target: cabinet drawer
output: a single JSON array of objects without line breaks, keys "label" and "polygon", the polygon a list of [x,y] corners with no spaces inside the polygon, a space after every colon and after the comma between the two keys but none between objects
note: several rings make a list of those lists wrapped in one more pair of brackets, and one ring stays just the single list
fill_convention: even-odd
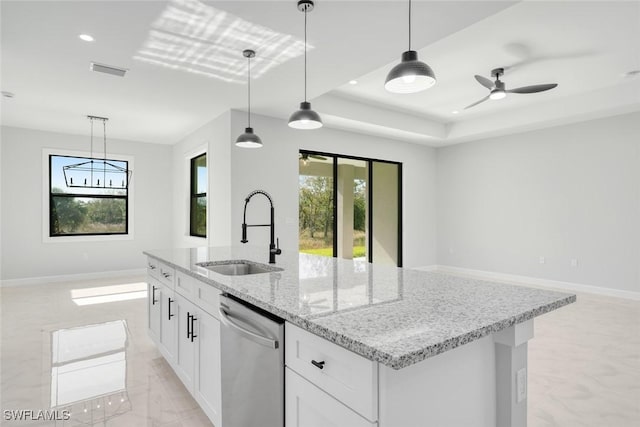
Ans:
[{"label": "cabinet drawer", "polygon": [[198,282],[196,282],[195,294],[194,297],[193,302],[202,309],[217,319],[219,319],[219,308],[221,291],[218,289],[212,286]]},{"label": "cabinet drawer", "polygon": [[373,427],[378,426],[376,422],[370,422],[346,406],[288,368],[285,368],[285,425],[289,427]]},{"label": "cabinet drawer", "polygon": [[[285,365],[372,422],[377,420],[378,407],[377,394],[378,380],[377,363],[369,360],[287,322],[285,328]],[[314,366],[313,361],[318,362]]]},{"label": "cabinet drawer", "polygon": [[191,302],[195,302],[194,298],[198,284],[198,281],[192,277],[186,274],[181,272],[176,272],[175,290],[183,296],[188,298]]},{"label": "cabinet drawer", "polygon": [[159,261],[153,258],[149,257],[147,259],[147,272],[150,276],[155,278],[159,278],[159,269],[158,267]]},{"label": "cabinet drawer", "polygon": [[158,278],[160,282],[172,289],[174,289],[175,270],[173,268],[162,262],[158,262],[158,269],[157,267],[158,274]]}]

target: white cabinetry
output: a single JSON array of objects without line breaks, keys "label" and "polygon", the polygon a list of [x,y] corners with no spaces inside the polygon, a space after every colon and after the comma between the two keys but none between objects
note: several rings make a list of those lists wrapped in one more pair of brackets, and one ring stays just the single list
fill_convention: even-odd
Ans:
[{"label": "white cabinetry", "polygon": [[216,427],[221,427],[221,379],[220,356],[220,324],[213,309],[218,307],[220,291],[166,265],[154,259],[148,258],[148,309],[149,335],[156,344],[161,353]]},{"label": "white cabinetry", "polygon": [[157,280],[152,277],[149,277],[147,282],[148,286],[148,320],[149,334],[154,342],[159,343],[161,328],[161,308],[160,306],[161,286]]},{"label": "white cabinetry", "polygon": [[220,321],[204,311],[198,311],[197,330],[197,337],[198,343],[196,347],[195,367],[195,398],[215,426],[221,426],[221,365],[220,342]]},{"label": "white cabinetry", "polygon": [[[376,424],[378,413],[378,388],[377,363],[367,359],[289,323],[285,325],[285,362],[287,367],[286,398],[286,415],[287,425],[313,426],[318,425],[367,426]],[[320,410],[316,401],[328,406]]]},{"label": "white cabinetry", "polygon": [[372,427],[378,424],[370,422],[328,394],[287,367],[285,371],[285,391],[285,423],[287,427]]},{"label": "white cabinetry", "polygon": [[176,297],[177,335],[177,348],[175,362],[173,368],[188,390],[192,391],[194,386],[195,360],[195,350],[196,344],[195,339],[197,338],[196,323],[198,319],[195,306],[190,302],[178,294]]}]

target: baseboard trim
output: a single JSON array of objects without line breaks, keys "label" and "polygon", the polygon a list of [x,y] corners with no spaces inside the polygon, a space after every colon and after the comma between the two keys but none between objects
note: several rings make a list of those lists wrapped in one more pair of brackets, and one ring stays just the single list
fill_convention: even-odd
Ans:
[{"label": "baseboard trim", "polygon": [[581,292],[615,297],[634,300],[640,300],[640,292],[629,291],[613,289],[577,283],[558,281],[546,279],[502,273],[470,269],[466,268],[441,265],[429,265],[431,266],[418,267],[419,270],[445,273],[451,274],[468,276],[476,278],[497,281],[503,281],[526,285],[532,285],[566,291]]},{"label": "baseboard trim", "polygon": [[64,275],[48,276],[25,278],[0,280],[0,287],[26,286],[31,285],[37,285],[49,283],[58,283],[63,282],[100,279],[118,277],[141,275],[146,274],[146,268],[138,268],[140,269],[135,269],[111,271],[76,274]]}]

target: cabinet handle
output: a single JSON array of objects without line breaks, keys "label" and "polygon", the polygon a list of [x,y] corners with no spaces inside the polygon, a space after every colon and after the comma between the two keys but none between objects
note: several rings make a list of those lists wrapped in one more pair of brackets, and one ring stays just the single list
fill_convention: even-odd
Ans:
[{"label": "cabinet handle", "polygon": [[197,319],[196,317],[192,315],[191,318],[191,342],[194,342],[194,338],[198,337],[194,333],[194,323]]},{"label": "cabinet handle", "polygon": [[166,278],[170,277],[171,275],[171,274],[164,272],[162,272],[162,275]]},{"label": "cabinet handle", "polygon": [[156,287],[152,285],[152,305],[154,305],[158,302],[155,297],[155,292],[157,288]]},{"label": "cabinet handle", "polygon": [[187,338],[190,338],[192,334],[191,328],[192,324],[190,320],[191,320],[192,315],[188,312],[187,313]]},{"label": "cabinet handle", "polygon": [[149,269],[154,270],[156,269],[156,266],[155,266],[150,263],[149,262],[148,267]]},{"label": "cabinet handle", "polygon": [[311,363],[318,368],[322,370],[324,368],[325,362],[326,361],[321,361],[319,362],[315,360],[311,360]]},{"label": "cabinet handle", "polygon": [[170,298],[168,298],[168,318],[169,320],[175,315],[171,313],[171,303],[175,301],[174,300]]}]

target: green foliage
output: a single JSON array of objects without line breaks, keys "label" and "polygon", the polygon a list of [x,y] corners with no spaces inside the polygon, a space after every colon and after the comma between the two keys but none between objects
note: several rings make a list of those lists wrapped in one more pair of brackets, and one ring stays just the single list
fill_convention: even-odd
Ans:
[{"label": "green foliage", "polygon": [[119,224],[125,222],[126,212],[126,207],[123,199],[97,199],[87,204],[86,203],[87,215],[88,220],[95,223],[108,224]]},{"label": "green foliage", "polygon": [[326,241],[333,226],[333,181],[330,177],[314,176],[301,177],[301,185],[299,195],[299,208],[300,230],[308,230],[311,238],[315,237],[316,232],[322,231]]},{"label": "green foliage", "polygon": [[60,188],[52,188],[51,219],[51,231],[54,235],[77,234],[93,234],[122,232],[126,231],[126,203],[124,199],[114,198],[68,197],[55,195],[64,193]]},{"label": "green foliage", "polygon": [[54,197],[52,209],[52,230],[53,234],[65,234],[75,232],[86,220],[88,210],[86,206],[72,198],[63,197],[57,198]]},{"label": "green foliage", "polygon": [[364,231],[366,224],[366,196],[365,192],[366,188],[366,182],[363,180],[354,180],[354,222],[353,226],[354,230]]}]

